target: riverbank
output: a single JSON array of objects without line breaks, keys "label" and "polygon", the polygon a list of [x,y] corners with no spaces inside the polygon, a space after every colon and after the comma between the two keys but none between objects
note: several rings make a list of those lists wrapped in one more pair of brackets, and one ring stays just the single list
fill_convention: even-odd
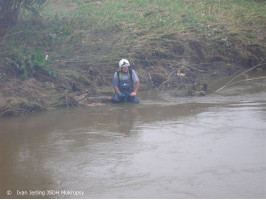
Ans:
[{"label": "riverbank", "polygon": [[[213,82],[228,77],[233,77],[250,68],[258,65],[257,69],[265,69],[265,38],[264,34],[266,29],[264,12],[266,5],[265,1],[242,1],[212,2],[204,0],[200,1],[92,1],[72,1],[48,1],[39,17],[32,18],[25,15],[5,36],[0,39],[1,53],[0,70],[0,116],[18,115],[60,107],[89,106],[101,103],[109,103],[113,92],[111,85],[114,72],[118,69],[118,61],[122,58],[129,59],[133,68],[137,71],[141,82],[141,90],[158,90],[175,89],[175,96],[182,96],[205,95],[214,91]],[[33,71],[30,67],[29,59],[36,66]],[[35,59],[39,56],[44,58]]]}]

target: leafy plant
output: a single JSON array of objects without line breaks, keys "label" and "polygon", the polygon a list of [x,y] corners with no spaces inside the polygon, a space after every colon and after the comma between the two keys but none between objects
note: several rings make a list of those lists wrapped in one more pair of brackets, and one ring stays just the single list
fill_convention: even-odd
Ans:
[{"label": "leafy plant", "polygon": [[40,71],[48,73],[51,76],[55,78],[57,77],[57,73],[53,70],[47,67],[47,63],[48,59],[45,58],[45,53],[40,50],[36,48],[37,49],[24,49],[24,51],[14,51],[13,53],[6,57],[6,61],[9,66],[11,66],[12,70],[15,74],[18,74],[24,79],[35,76],[37,71]]}]

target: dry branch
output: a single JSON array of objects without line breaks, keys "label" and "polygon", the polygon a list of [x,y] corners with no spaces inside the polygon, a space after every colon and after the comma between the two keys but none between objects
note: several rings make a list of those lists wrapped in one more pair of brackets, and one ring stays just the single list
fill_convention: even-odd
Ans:
[{"label": "dry branch", "polygon": [[259,66],[266,64],[266,63],[261,63],[257,65],[256,65],[249,69],[236,76],[229,81],[222,87],[215,91],[214,93],[216,93],[227,87],[237,83],[249,80],[255,80],[255,78],[253,79],[247,79],[240,81],[239,81],[232,83],[232,81],[241,76],[245,74],[258,67]]}]

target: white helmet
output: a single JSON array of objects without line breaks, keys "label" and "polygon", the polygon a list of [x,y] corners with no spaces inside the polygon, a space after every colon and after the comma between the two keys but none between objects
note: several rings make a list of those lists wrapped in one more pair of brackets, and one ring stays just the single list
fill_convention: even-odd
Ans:
[{"label": "white helmet", "polygon": [[119,62],[119,69],[121,70],[122,67],[129,67],[130,65],[129,61],[126,59],[121,59]]}]

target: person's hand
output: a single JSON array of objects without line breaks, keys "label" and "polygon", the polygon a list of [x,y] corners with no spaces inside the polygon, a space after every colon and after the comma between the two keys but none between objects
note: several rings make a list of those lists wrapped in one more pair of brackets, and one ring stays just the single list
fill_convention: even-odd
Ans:
[{"label": "person's hand", "polygon": [[120,92],[119,94],[118,94],[120,98],[124,98],[126,95],[125,94]]},{"label": "person's hand", "polygon": [[133,97],[134,96],[136,96],[136,92],[133,92],[129,95]]}]

